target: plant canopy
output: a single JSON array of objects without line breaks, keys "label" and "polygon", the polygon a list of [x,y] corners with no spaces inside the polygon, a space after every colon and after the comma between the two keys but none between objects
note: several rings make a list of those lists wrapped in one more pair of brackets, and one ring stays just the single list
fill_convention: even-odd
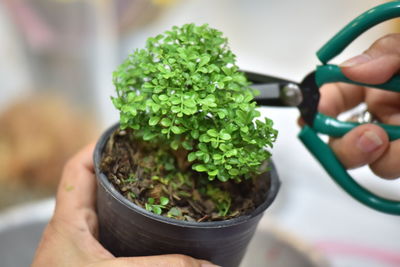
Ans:
[{"label": "plant canopy", "polygon": [[193,24],[187,24],[180,27],[174,27],[169,31],[147,40],[146,49],[138,49],[125,60],[113,74],[113,82],[116,88],[117,96],[112,98],[113,104],[120,112],[120,128],[132,128],[136,137],[148,142],[167,144],[173,149],[186,151],[185,155],[195,171],[207,173],[209,180],[218,179],[223,182],[232,179],[239,181],[253,176],[259,172],[261,164],[271,156],[267,148],[272,146],[278,134],[269,118],[259,119],[260,114],[253,99],[254,95],[244,74],[240,72],[235,62],[235,56],[229,49],[227,40],[220,31],[211,28],[207,25],[197,26]]}]

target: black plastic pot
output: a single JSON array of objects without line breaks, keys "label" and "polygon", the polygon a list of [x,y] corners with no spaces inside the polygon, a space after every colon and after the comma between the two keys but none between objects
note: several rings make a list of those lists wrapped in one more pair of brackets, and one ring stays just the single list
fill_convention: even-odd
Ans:
[{"label": "black plastic pot", "polygon": [[265,178],[270,180],[270,186],[264,202],[249,215],[223,221],[207,222],[191,222],[181,221],[154,214],[134,204],[122,196],[107,178],[99,169],[102,152],[110,135],[117,129],[118,123],[106,131],[101,137],[95,148],[94,157],[95,172],[97,177],[97,208],[99,220],[99,236],[101,244],[115,256],[141,256],[167,254],[185,254],[196,258],[208,260],[221,266],[232,267],[238,266],[255,231],[258,223],[266,209],[271,205],[277,194],[280,184],[276,171],[273,165],[271,171],[265,174]]}]

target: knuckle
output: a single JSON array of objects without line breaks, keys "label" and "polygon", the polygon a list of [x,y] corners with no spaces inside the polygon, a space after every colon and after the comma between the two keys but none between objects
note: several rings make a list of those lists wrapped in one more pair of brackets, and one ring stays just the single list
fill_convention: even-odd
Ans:
[{"label": "knuckle", "polygon": [[400,34],[398,33],[390,33],[392,34],[388,34],[380,38],[376,41],[374,43],[371,47],[370,49],[372,49],[382,51],[389,51],[394,49],[396,50],[392,52],[395,52],[400,53],[400,48],[398,48],[398,47],[400,43]]},{"label": "knuckle", "polygon": [[390,170],[392,168],[387,168],[383,166],[380,164],[371,164],[370,167],[371,171],[376,175],[384,179],[391,180],[395,179],[399,177],[400,177],[400,173],[398,172],[394,172]]}]

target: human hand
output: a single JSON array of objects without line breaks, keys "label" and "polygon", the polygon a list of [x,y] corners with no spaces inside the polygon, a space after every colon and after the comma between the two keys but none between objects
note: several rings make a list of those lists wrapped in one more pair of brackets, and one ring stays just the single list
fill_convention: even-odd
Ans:
[{"label": "human hand", "polygon": [[[341,138],[336,139],[332,138],[329,143],[334,151],[346,168],[353,168],[365,165],[369,165],[372,171],[377,175],[383,178],[393,179],[400,176],[400,166],[398,156],[400,153],[400,139],[390,142],[386,133],[381,127],[373,124],[365,124],[355,128]],[[398,93],[348,84],[340,83],[328,84],[320,89],[321,97],[319,105],[319,111],[333,117],[356,106],[362,102],[366,103],[369,111],[383,123],[395,125],[400,125],[400,94]],[[394,75],[399,73],[400,67],[400,34],[392,34],[384,37],[375,42],[369,49],[362,54],[351,59],[340,65],[341,69],[345,76],[354,81],[371,84],[378,84],[386,82]]]},{"label": "human hand", "polygon": [[81,151],[66,164],[59,186],[57,194],[55,212],[44,232],[40,243],[35,255],[32,266],[34,267],[53,266],[86,266],[99,267],[103,266],[130,267],[138,266],[142,267],[151,266],[165,267],[170,266],[207,267],[216,266],[209,262],[192,258],[184,255],[168,255],[141,257],[115,257],[102,246],[96,239],[98,230],[97,216],[95,211],[96,191],[96,183],[94,175],[92,157],[94,146],[90,145]]}]

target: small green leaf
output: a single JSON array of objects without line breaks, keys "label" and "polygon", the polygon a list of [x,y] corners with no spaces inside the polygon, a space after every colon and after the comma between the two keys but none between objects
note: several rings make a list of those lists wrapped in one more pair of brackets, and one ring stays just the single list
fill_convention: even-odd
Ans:
[{"label": "small green leaf", "polygon": [[211,141],[211,137],[210,136],[206,134],[202,134],[199,139],[200,143],[201,142],[207,143]]},{"label": "small green leaf", "polygon": [[200,59],[199,65],[200,67],[205,65],[206,64],[210,61],[210,56],[206,55],[203,55]]},{"label": "small green leaf", "polygon": [[146,210],[151,212],[152,210],[152,205],[151,205],[147,203],[145,203],[145,208]]},{"label": "small green leaf", "polygon": [[199,131],[197,130],[193,130],[191,131],[191,135],[194,139],[198,139],[199,137]]},{"label": "small green leaf", "polygon": [[213,148],[217,148],[219,143],[216,141],[212,141],[211,144]]},{"label": "small green leaf", "polygon": [[220,138],[223,140],[230,140],[231,139],[231,135],[230,134],[225,132],[226,133],[220,133]]},{"label": "small green leaf", "polygon": [[178,106],[172,106],[171,109],[172,112],[175,113],[179,113],[181,110],[182,109]]},{"label": "small green leaf", "polygon": [[152,208],[152,210],[155,214],[160,215],[161,215],[162,211],[161,207],[157,205],[153,205]]},{"label": "small green leaf", "polygon": [[186,140],[182,142],[182,144],[183,148],[184,148],[188,151],[192,150],[193,148],[192,143]]},{"label": "small green leaf", "polygon": [[214,160],[221,160],[222,159],[222,155],[220,154],[214,154],[213,157]]},{"label": "small green leaf", "polygon": [[160,120],[160,117],[154,116],[150,118],[149,121],[149,125],[152,126],[156,125]]},{"label": "small green leaf", "polygon": [[163,118],[161,121],[161,125],[167,127],[171,126],[172,122],[169,118]]},{"label": "small green leaf", "polygon": [[134,106],[126,105],[122,107],[122,111],[127,113],[133,116],[136,116],[137,115],[137,111],[135,107]]},{"label": "small green leaf", "polygon": [[165,67],[160,64],[158,64],[157,67],[158,70],[162,73],[166,72],[166,71]]},{"label": "small green leaf", "polygon": [[182,127],[175,126],[172,126],[171,129],[171,131],[175,134],[180,134],[185,131],[184,130]]},{"label": "small green leaf", "polygon": [[169,210],[168,215],[169,217],[173,217],[174,218],[182,216],[182,213],[180,209],[176,207],[173,207]]},{"label": "small green leaf", "polygon": [[166,197],[160,197],[160,204],[164,206],[168,204],[169,203],[169,199]]},{"label": "small green leaf", "polygon": [[225,155],[227,157],[231,157],[237,155],[237,150],[236,149],[232,149],[232,150],[226,152]]},{"label": "small green leaf", "polygon": [[145,141],[153,139],[156,135],[156,134],[149,131],[145,132],[143,136],[143,140],[145,140]]},{"label": "small green leaf", "polygon": [[224,112],[220,111],[217,113],[220,119],[224,119],[226,116],[226,114]]},{"label": "small green leaf", "polygon": [[197,151],[195,152],[196,156],[196,157],[201,158],[205,153],[202,151]]},{"label": "small green leaf", "polygon": [[188,161],[191,162],[197,159],[196,153],[194,152],[192,152],[188,154]]},{"label": "small green leaf", "polygon": [[150,204],[154,204],[155,201],[154,198],[150,198],[152,197],[148,198],[147,203]]},{"label": "small green leaf", "polygon": [[155,103],[151,105],[151,108],[154,113],[158,112],[161,107],[161,106]]},{"label": "small green leaf", "polygon": [[177,140],[173,140],[175,141],[172,141],[170,145],[173,150],[177,150],[179,147],[179,141]]},{"label": "small green leaf", "polygon": [[201,151],[204,152],[208,152],[207,145],[203,143],[200,143],[198,146]]},{"label": "small green leaf", "polygon": [[210,176],[214,176],[218,175],[218,170],[216,169],[217,170],[209,171],[207,174]]},{"label": "small green leaf", "polygon": [[174,105],[179,105],[181,103],[181,99],[178,97],[173,97],[172,99],[170,98],[171,103]]},{"label": "small green leaf", "polygon": [[196,106],[196,102],[192,99],[187,99],[183,101],[183,104],[188,107],[194,107]]},{"label": "small green leaf", "polygon": [[205,154],[203,157],[203,159],[204,163],[208,163],[210,159],[210,155],[209,154]]},{"label": "small green leaf", "polygon": [[123,105],[123,103],[121,99],[119,98],[117,98],[111,97],[112,102],[114,106],[118,109],[122,109],[121,108]]},{"label": "small green leaf", "polygon": [[221,144],[219,147],[220,150],[224,152],[225,152],[231,147],[229,145],[225,144]]},{"label": "small green leaf", "polygon": [[182,110],[185,115],[190,115],[194,113],[193,109],[189,108],[186,108],[182,109]]},{"label": "small green leaf", "polygon": [[148,82],[145,82],[142,86],[143,88],[150,89],[154,87],[154,85]]},{"label": "small green leaf", "polygon": [[217,137],[218,136],[218,132],[214,129],[211,129],[207,131],[207,134],[212,137]]},{"label": "small green leaf", "polygon": [[237,169],[233,168],[229,170],[229,174],[235,176],[239,174],[239,171]]},{"label": "small green leaf", "polygon": [[198,164],[193,167],[194,169],[195,170],[199,172],[203,172],[207,171],[207,169],[205,165]]},{"label": "small green leaf", "polygon": [[218,180],[222,181],[220,182],[225,182],[229,180],[229,177],[228,177],[224,175],[218,175]]},{"label": "small green leaf", "polygon": [[159,94],[159,99],[162,101],[166,101],[170,98],[166,95],[164,94],[160,95]]},{"label": "small green leaf", "polygon": [[194,72],[195,70],[195,63],[191,62],[187,62],[187,68],[188,68],[190,72]]}]

